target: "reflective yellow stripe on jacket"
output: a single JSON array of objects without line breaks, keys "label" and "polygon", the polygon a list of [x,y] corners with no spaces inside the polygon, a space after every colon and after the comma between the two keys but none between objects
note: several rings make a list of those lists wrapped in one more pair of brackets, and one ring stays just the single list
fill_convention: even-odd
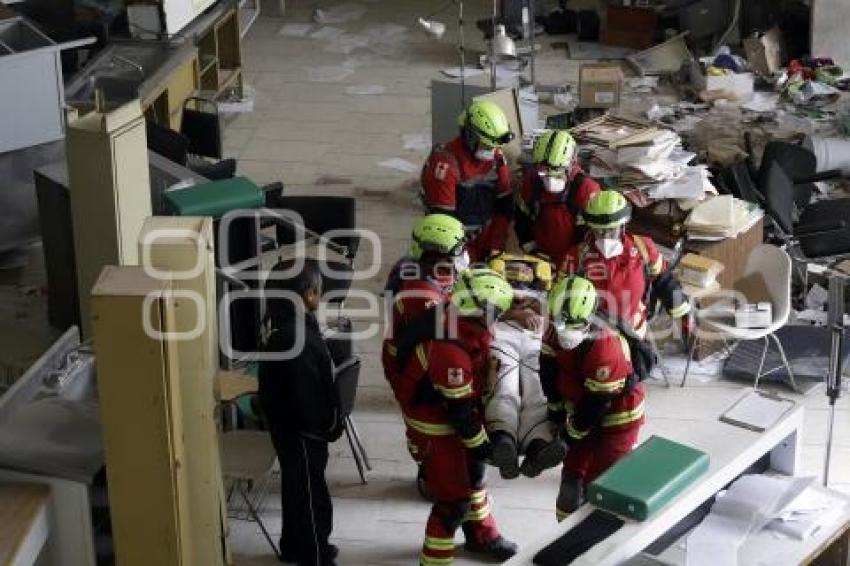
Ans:
[{"label": "reflective yellow stripe on jacket", "polygon": [[433,436],[443,436],[455,434],[454,428],[450,425],[446,424],[427,423],[404,415],[403,417],[406,424],[412,429],[423,434]]},{"label": "reflective yellow stripe on jacket", "polygon": [[463,438],[462,441],[465,446],[469,448],[475,448],[481,445],[488,440],[487,434],[483,427],[482,427],[476,435],[472,437],[468,438]]},{"label": "reflective yellow stripe on jacket", "polygon": [[600,381],[593,379],[585,379],[584,385],[587,390],[593,393],[615,393],[621,390],[625,386],[626,380],[624,377],[623,379],[612,381]]},{"label": "reflective yellow stripe on jacket", "polygon": [[653,277],[661,274],[663,267],[663,258],[659,252],[654,262],[650,262],[648,250],[645,242],[642,237],[633,234],[633,240],[641,257],[646,265],[649,273]]},{"label": "reflective yellow stripe on jacket", "polygon": [[420,363],[423,369],[423,371],[427,371],[429,366],[428,359],[423,343],[416,346],[415,352]]},{"label": "reflective yellow stripe on jacket", "polygon": [[637,421],[643,417],[645,412],[645,406],[643,401],[638,406],[631,410],[617,413],[610,413],[603,418],[602,427],[612,427],[626,424]]},{"label": "reflective yellow stripe on jacket", "polygon": [[679,305],[669,310],[668,313],[672,318],[680,318],[690,312],[690,302],[686,300]]},{"label": "reflective yellow stripe on jacket", "polygon": [[473,388],[471,383],[469,383],[460,387],[447,387],[437,384],[433,385],[435,389],[448,399],[462,399],[471,396],[473,392]]}]

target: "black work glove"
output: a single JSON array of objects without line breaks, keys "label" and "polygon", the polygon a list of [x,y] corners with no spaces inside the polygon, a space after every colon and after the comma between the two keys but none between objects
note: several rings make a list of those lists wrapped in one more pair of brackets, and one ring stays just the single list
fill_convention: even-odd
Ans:
[{"label": "black work glove", "polygon": [[474,460],[486,463],[490,462],[492,458],[492,444],[488,441],[486,441],[481,444],[473,448],[468,448]]},{"label": "black work glove", "polygon": [[565,409],[553,409],[549,408],[551,409],[547,409],[547,417],[548,421],[558,426],[563,427],[567,417],[567,413]]}]

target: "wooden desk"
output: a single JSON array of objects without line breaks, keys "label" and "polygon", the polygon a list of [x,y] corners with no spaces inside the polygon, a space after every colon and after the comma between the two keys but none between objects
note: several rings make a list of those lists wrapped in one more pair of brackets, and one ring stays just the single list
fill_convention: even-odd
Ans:
[{"label": "wooden desk", "polygon": [[47,507],[50,497],[50,489],[47,485],[24,483],[4,483],[0,484],[0,566],[29,566],[35,563],[47,539],[48,533]]},{"label": "wooden desk", "polygon": [[[626,519],[626,524],[611,536],[595,545],[572,562],[577,566],[613,566],[635,556],[766,454],[770,455],[771,468],[779,473],[793,475],[798,471],[801,453],[799,445],[802,439],[803,407],[798,405],[770,429],[763,433],[757,433],[718,421],[719,415],[709,415],[690,422],[688,426],[665,430],[664,437],[706,451],[710,457],[710,468],[704,476],[651,518],[642,523]],[[596,508],[586,503],[576,512],[534,542],[520,549],[519,553],[505,564],[514,566],[532,564],[533,556],[547,545],[573,528],[590,515]],[[740,391],[730,391],[729,404],[740,396]]]},{"label": "wooden desk", "polygon": [[258,393],[258,381],[255,377],[228,370],[221,370],[216,374],[214,384],[216,399],[221,402],[231,402],[244,395]]},{"label": "wooden desk", "polygon": [[[741,277],[747,259],[751,251],[763,242],[764,223],[763,218],[746,232],[736,237],[713,242],[701,241],[689,241],[685,247],[685,251],[698,254],[719,261],[724,264],[724,270],[718,277],[718,281],[723,288],[732,288],[733,284]],[[659,244],[671,248],[679,237],[671,233],[671,228],[682,219],[673,216],[654,214],[646,209],[634,208],[633,218],[629,225],[629,231],[639,234],[646,234]]]}]

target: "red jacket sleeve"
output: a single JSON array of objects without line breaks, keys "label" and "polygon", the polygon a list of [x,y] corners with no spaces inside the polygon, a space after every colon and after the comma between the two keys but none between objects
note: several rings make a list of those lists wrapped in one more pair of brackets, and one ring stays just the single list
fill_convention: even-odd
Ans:
[{"label": "red jacket sleeve", "polygon": [[589,176],[585,175],[583,182],[579,187],[575,195],[575,204],[582,209],[584,209],[595,195],[601,191],[601,187],[596,180]]},{"label": "red jacket sleeve", "polygon": [[645,258],[648,273],[653,280],[664,272],[666,268],[666,264],[664,259],[653,240],[647,236],[632,235],[633,241],[638,248],[643,247],[640,254]]},{"label": "red jacket sleeve", "polygon": [[472,262],[478,262],[485,261],[493,251],[502,250],[506,247],[511,222],[511,218],[499,214],[492,216],[481,232],[470,241],[467,245],[467,251]]},{"label": "red jacket sleeve", "polygon": [[566,275],[573,275],[578,273],[580,266],[578,266],[579,250],[579,244],[571,247],[566,254],[563,263],[559,266],[559,270]]},{"label": "red jacket sleeve", "polygon": [[[501,196],[512,192],[511,179],[511,172],[503,153],[501,157],[494,162],[499,164],[496,166],[497,182],[497,194]],[[501,153],[501,149],[497,151]]]},{"label": "red jacket sleeve", "polygon": [[423,169],[422,177],[423,199],[425,206],[429,209],[435,208],[452,211],[456,208],[456,187],[459,180],[459,172],[455,163],[443,152],[431,154]]},{"label": "red jacket sleeve", "polygon": [[468,354],[456,345],[444,342],[431,342],[428,354],[428,374],[435,390],[448,400],[458,400],[471,398],[473,394],[473,374],[472,361]]},{"label": "red jacket sleeve", "polygon": [[626,380],[631,372],[631,366],[628,360],[628,345],[625,340],[617,334],[610,333],[603,338],[598,339],[584,357],[581,370],[584,389],[587,394],[594,395],[613,396],[622,392],[626,384]]}]

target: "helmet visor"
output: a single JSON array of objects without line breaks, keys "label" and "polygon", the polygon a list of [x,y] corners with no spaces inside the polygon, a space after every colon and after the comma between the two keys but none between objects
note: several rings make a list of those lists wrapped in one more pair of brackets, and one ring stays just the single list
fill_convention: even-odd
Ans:
[{"label": "helmet visor", "polygon": [[476,127],[474,130],[479,139],[479,143],[487,147],[492,148],[501,147],[511,142],[515,136],[510,130],[500,136],[491,136]]}]

